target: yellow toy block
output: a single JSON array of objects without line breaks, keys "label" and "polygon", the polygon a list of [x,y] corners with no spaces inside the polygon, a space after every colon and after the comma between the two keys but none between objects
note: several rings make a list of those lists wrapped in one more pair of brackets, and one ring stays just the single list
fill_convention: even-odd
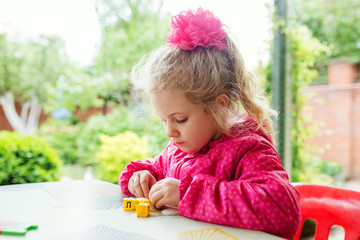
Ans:
[{"label": "yellow toy block", "polygon": [[138,201],[134,198],[124,198],[123,205],[124,210],[127,211],[136,210],[136,208]]},{"label": "yellow toy block", "polygon": [[138,217],[148,217],[150,214],[150,203],[141,203],[137,204],[136,208],[136,212]]},{"label": "yellow toy block", "polygon": [[150,203],[150,200],[146,198],[143,198],[139,197],[141,198],[136,198],[137,204],[142,203]]}]

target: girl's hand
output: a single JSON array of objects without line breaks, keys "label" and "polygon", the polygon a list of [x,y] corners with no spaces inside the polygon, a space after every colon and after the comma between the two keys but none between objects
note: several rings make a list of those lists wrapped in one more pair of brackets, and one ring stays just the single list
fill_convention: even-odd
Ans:
[{"label": "girl's hand", "polygon": [[147,170],[143,170],[143,171],[134,172],[128,183],[128,188],[131,193],[137,197],[144,197],[148,198],[149,192],[152,187],[156,182],[156,180],[152,174],[148,171]]},{"label": "girl's hand", "polygon": [[149,196],[149,201],[150,199],[151,204],[155,205],[156,208],[161,208],[167,205],[178,207],[179,201],[180,203],[179,194],[179,188],[180,180],[173,178],[168,177],[170,178],[166,178],[159,181],[151,188]]}]

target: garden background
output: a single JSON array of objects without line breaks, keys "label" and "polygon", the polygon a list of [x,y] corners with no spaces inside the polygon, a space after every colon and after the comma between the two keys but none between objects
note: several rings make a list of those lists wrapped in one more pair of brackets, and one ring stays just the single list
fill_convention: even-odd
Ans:
[{"label": "garden background", "polygon": [[[115,182],[119,173],[129,161],[151,157],[157,154],[166,146],[167,140],[160,122],[154,115],[146,103],[141,103],[136,99],[129,83],[131,68],[144,54],[164,44],[172,13],[165,10],[163,1],[149,0],[96,0],[94,6],[101,33],[101,40],[91,63],[84,65],[72,60],[68,53],[63,38],[55,35],[43,35],[30,38],[10,34],[5,31],[0,32],[0,131],[0,184],[10,184],[58,180],[62,178],[81,179],[89,172],[98,179]],[[360,157],[355,148],[360,145],[360,103],[359,69],[360,55],[360,20],[360,2],[356,0],[343,1],[339,0],[303,1],[287,1],[288,13],[286,20],[278,19],[274,2],[266,1],[269,37],[266,42],[265,55],[253,69],[265,91],[261,93],[271,104],[275,98],[273,84],[273,39],[279,28],[286,37],[287,69],[287,80],[291,89],[289,120],[292,124],[287,138],[291,144],[291,180],[340,185],[347,179],[360,178]]]}]

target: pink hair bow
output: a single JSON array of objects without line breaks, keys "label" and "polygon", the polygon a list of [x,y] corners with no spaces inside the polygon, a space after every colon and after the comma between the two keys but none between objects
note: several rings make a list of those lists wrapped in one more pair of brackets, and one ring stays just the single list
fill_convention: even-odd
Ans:
[{"label": "pink hair bow", "polygon": [[185,50],[192,50],[198,46],[203,46],[207,48],[212,47],[219,51],[227,46],[226,38],[227,34],[223,28],[222,29],[223,25],[218,18],[214,17],[213,13],[207,10],[205,12],[200,6],[195,13],[191,10],[182,12],[175,16],[173,16],[170,25],[171,30],[166,35],[167,39],[166,46],[173,47],[177,46]]}]

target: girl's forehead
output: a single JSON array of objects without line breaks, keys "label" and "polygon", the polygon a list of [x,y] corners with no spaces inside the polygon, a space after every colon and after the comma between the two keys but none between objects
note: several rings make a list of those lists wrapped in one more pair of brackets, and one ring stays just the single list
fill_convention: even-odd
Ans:
[{"label": "girl's forehead", "polygon": [[182,91],[177,90],[173,90],[163,89],[163,90],[150,93],[150,98],[152,101],[155,100],[167,100],[171,101],[184,100],[188,100],[184,92]]},{"label": "girl's forehead", "polygon": [[165,90],[150,94],[150,99],[154,107],[159,106],[163,106],[163,107],[167,106],[171,107],[171,106],[175,107],[176,106],[186,105],[191,102],[187,99],[187,98],[183,92],[170,90]]},{"label": "girl's forehead", "polygon": [[150,99],[156,113],[160,116],[167,116],[176,113],[180,114],[181,113],[188,113],[193,111],[197,111],[198,109],[202,107],[193,103],[186,97],[185,93],[178,91],[168,90],[164,90],[164,91],[153,93],[150,94]]}]

